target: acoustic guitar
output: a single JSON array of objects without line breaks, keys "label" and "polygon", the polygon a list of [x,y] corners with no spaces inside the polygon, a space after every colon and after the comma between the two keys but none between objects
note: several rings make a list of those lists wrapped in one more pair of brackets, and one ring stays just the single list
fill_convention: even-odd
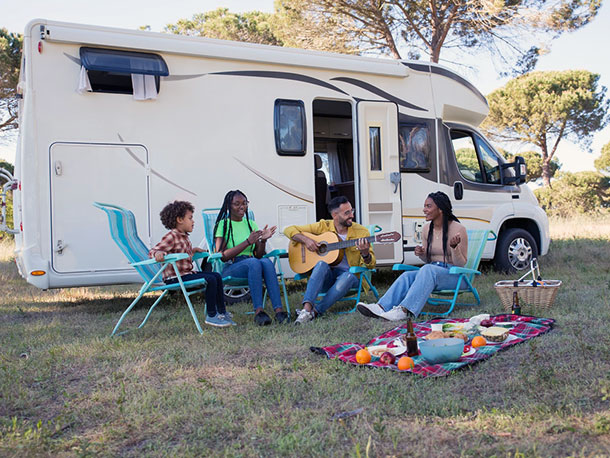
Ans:
[{"label": "acoustic guitar", "polygon": [[[359,239],[354,239],[342,241],[336,233],[332,232],[327,232],[319,235],[303,232],[302,234],[315,241],[319,244],[319,249],[315,252],[309,251],[304,244],[293,241],[289,244],[288,256],[291,269],[296,273],[304,273],[310,271],[319,261],[323,261],[330,265],[336,265],[340,263],[343,257],[343,249],[356,245]],[[398,232],[387,232],[389,233],[378,234],[363,238],[367,240],[371,243],[395,243],[403,238]]]}]

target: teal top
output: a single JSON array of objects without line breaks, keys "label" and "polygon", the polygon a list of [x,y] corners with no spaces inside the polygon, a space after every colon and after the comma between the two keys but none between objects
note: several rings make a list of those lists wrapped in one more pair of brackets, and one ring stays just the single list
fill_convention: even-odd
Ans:
[{"label": "teal top", "polygon": [[[251,232],[259,229],[255,221],[250,220],[250,225],[252,229],[248,228],[248,223],[245,217],[240,221],[235,221],[228,219],[222,220],[218,225],[215,235],[215,237],[221,237],[222,239],[226,222],[229,221],[231,226],[232,232],[231,236],[227,242],[225,249],[229,249],[238,245],[247,239]],[[253,256],[254,252],[254,243],[242,251],[238,256]]]}]

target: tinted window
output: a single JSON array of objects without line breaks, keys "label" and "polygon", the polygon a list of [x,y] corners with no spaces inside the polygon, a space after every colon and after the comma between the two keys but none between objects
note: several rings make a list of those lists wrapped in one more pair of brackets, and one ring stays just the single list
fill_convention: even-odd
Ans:
[{"label": "tinted window", "polygon": [[400,165],[401,171],[414,171],[418,172],[430,170],[430,157],[431,151],[430,130],[426,124],[401,124],[399,130],[399,143]]},{"label": "tinted window", "polygon": [[378,171],[382,170],[381,163],[381,156],[380,133],[380,127],[369,127],[370,157],[370,171]]},{"label": "tinted window", "polygon": [[480,156],[487,183],[496,184],[501,184],[500,164],[504,162],[493,149],[482,140],[481,136],[475,135],[476,142],[479,149]]},{"label": "tinted window", "polygon": [[80,50],[80,57],[82,65],[88,70],[125,74],[143,74],[159,76],[169,76],[168,66],[160,55],[155,54],[107,49],[82,47]]},{"label": "tinted window", "polygon": [[456,158],[457,165],[460,172],[464,178],[470,181],[483,183],[484,182],[476,152],[476,148],[472,137],[467,133],[451,130],[451,139]]},{"label": "tinted window", "polygon": [[306,151],[306,138],[305,109],[302,101],[284,100],[275,100],[274,121],[276,150],[279,155],[304,155]]}]

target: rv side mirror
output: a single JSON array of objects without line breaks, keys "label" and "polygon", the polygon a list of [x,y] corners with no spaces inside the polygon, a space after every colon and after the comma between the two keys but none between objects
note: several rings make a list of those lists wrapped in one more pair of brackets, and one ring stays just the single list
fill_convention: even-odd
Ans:
[{"label": "rv side mirror", "polygon": [[[524,158],[520,156],[516,156],[514,162],[502,164],[500,165],[502,172],[501,176],[502,184],[516,184],[514,185],[522,184],[526,182],[526,164]],[[508,169],[513,171],[509,174],[504,172]]]},{"label": "rv side mirror", "polygon": [[518,179],[518,184],[522,184],[526,182],[526,177],[527,171],[526,164],[524,158],[520,156],[516,156],[515,161],[515,175]]}]

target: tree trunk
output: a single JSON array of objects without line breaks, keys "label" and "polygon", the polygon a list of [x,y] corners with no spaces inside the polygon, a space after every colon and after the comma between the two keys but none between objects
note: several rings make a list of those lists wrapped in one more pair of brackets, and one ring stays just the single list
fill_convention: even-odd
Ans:
[{"label": "tree trunk", "polygon": [[542,178],[544,186],[546,186],[552,189],[550,177],[551,179],[551,170],[550,163],[552,158],[547,156],[543,156],[542,169]]}]

